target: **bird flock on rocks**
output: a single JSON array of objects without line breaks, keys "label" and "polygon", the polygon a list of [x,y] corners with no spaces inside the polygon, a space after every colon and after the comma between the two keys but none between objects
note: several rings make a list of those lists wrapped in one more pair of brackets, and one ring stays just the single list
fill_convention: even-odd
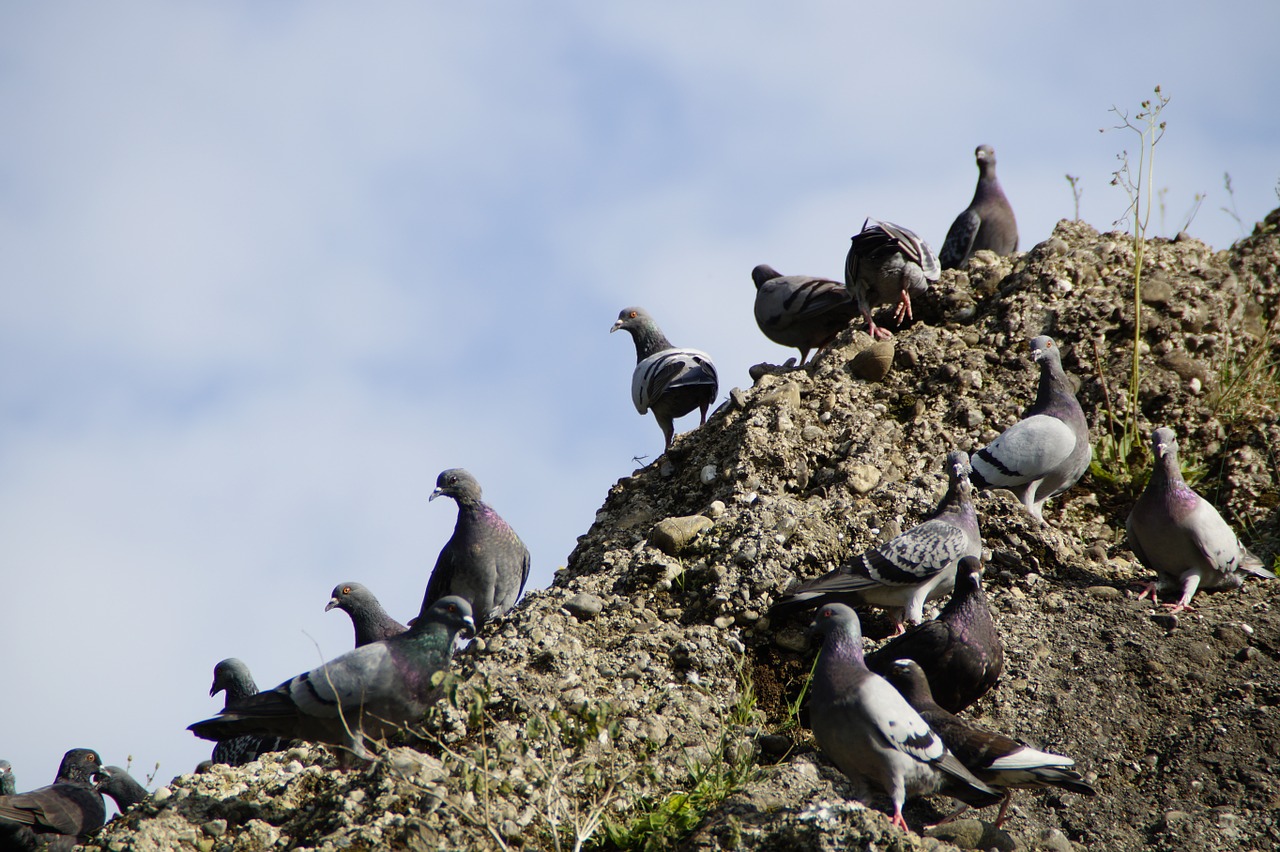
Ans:
[{"label": "bird flock on rocks", "polygon": [[[973,490],[1006,489],[1042,524],[1044,503],[1073,487],[1090,464],[1088,422],[1065,373],[1058,344],[1043,334],[1030,340],[1030,357],[1040,370],[1036,397],[1017,422],[973,454],[955,448],[946,456],[947,491],[934,512],[916,526],[792,588],[774,602],[769,615],[788,619],[814,610],[811,632],[820,642],[806,712],[818,747],[850,780],[860,796],[877,791],[890,798],[895,826],[908,829],[901,809],[909,798],[937,793],[958,799],[963,810],[1000,804],[996,825],[1004,823],[1014,789],[1054,787],[1088,796],[1097,794],[1068,757],[1037,749],[958,715],[996,687],[1004,665],[1004,648],[983,587],[982,542]],[[210,762],[242,766],[298,740],[334,745],[342,767],[371,758],[386,736],[418,721],[442,694],[439,678],[462,640],[515,606],[529,578],[530,554],[512,528],[482,499],[480,485],[466,469],[443,470],[429,499],[447,495],[457,503],[457,524],[431,572],[417,616],[402,625],[362,583],[339,582],[324,609],[345,611],[354,628],[354,649],[261,692],[244,661],[231,657],[216,664],[210,696],[225,693],[220,713],[188,727],[195,735],[215,742]],[[912,300],[927,298],[930,284],[980,251],[1008,255],[1018,248],[1016,217],[996,176],[995,151],[983,144],[974,153],[980,176],[971,202],[950,227],[938,255],[910,228],[868,218],[850,241],[843,280],[782,274],[764,263],[752,269],[757,324],[769,341],[799,350],[798,370],[860,316],[873,340],[892,337],[872,311],[891,304],[894,325],[913,320]],[[1174,593],[1173,611],[1188,609],[1197,590],[1236,589],[1244,573],[1275,579],[1242,544],[1216,510],[1182,480],[1175,432],[1161,427],[1151,435],[1155,464],[1150,481],[1127,519],[1127,542],[1143,566],[1157,575],[1140,596]],[[52,784],[18,794],[10,762],[0,759],[0,850],[70,849],[105,823],[104,794],[122,811],[149,796],[146,789],[119,766],[104,766],[95,750],[75,747],[64,754]],[[718,394],[717,369],[707,352],[672,345],[645,308],[623,308],[611,330],[629,332],[636,350],[631,399],[640,415],[652,411],[670,451],[675,443],[674,420],[698,410],[702,427]],[[897,632],[876,651],[865,653],[861,625],[852,603],[887,609]],[[950,595],[935,619],[924,619],[925,603]]]}]

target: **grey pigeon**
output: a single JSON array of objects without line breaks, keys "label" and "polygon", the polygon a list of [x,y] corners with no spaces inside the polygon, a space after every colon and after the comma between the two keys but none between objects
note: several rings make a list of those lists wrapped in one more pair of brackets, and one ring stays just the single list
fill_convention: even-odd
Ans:
[{"label": "grey pigeon", "polygon": [[936,733],[892,686],[864,666],[860,624],[854,611],[842,604],[832,603],[821,607],[812,630],[825,638],[813,674],[809,706],[812,731],[821,750],[865,794],[868,781],[890,796],[894,807],[893,824],[907,831],[901,810],[906,799],[942,791],[978,808],[1000,801],[1001,796],[977,778],[952,755]]},{"label": "grey pigeon", "polygon": [[54,784],[28,792],[0,796],[0,850],[70,849],[76,844],[85,842],[88,834],[102,826],[105,820],[105,808],[101,795],[94,789],[92,778],[101,768],[100,758],[94,750],[77,748],[68,751],[63,757]]},{"label": "grey pigeon", "polygon": [[977,556],[965,556],[959,562],[953,595],[936,619],[916,625],[867,656],[866,663],[872,671],[887,677],[895,661],[908,658],[918,663],[926,674],[932,694],[941,706],[951,712],[958,712],[970,706],[995,686],[1003,670],[1004,652],[982,585],[982,564]]},{"label": "grey pigeon", "polygon": [[1157,597],[1157,591],[1181,593],[1179,599],[1170,605],[1172,612],[1187,609],[1197,589],[1226,590],[1241,587],[1244,572],[1266,579],[1276,579],[1276,575],[1264,567],[1259,559],[1244,548],[1216,509],[1186,484],[1179,469],[1177,436],[1170,428],[1159,428],[1151,435],[1155,461],[1151,478],[1128,516],[1126,530],[1129,545],[1144,567],[1157,573],[1157,581],[1147,584],[1140,597]]},{"label": "grey pigeon", "polygon": [[1091,458],[1088,424],[1083,411],[1062,368],[1060,350],[1051,338],[1041,335],[1030,340],[1032,359],[1041,369],[1036,399],[1020,420],[1008,428],[990,444],[972,455],[973,483],[977,488],[1002,488],[1010,490],[1036,519],[1041,519],[1044,502],[1072,487],[1087,469]]},{"label": "grey pigeon", "polygon": [[369,643],[382,640],[406,631],[406,627],[392,618],[369,589],[361,584],[353,582],[347,582],[336,585],[324,610],[340,609],[347,613],[351,619],[355,633],[355,647],[360,647]]},{"label": "grey pigeon", "polygon": [[900,324],[903,319],[912,319],[911,295],[919,296],[926,292],[930,282],[939,280],[941,268],[933,250],[911,230],[891,223],[867,219],[861,232],[853,237],[846,260],[845,273],[846,285],[868,325],[868,331],[874,339],[888,339],[892,333],[874,323],[871,312],[873,306],[897,303],[894,315],[895,323]]},{"label": "grey pigeon", "polygon": [[[1075,762],[1071,758],[1034,749],[1019,741],[948,712],[934,701],[924,672],[914,660],[897,660],[885,675],[961,763],[988,786],[1005,792],[995,824],[998,828],[1003,823],[1014,789],[1031,789],[1052,786],[1089,796],[1096,795],[1096,791],[1073,768]],[[966,808],[962,808],[947,819],[952,819]]]},{"label": "grey pigeon", "polygon": [[421,609],[424,613],[430,606],[447,595],[459,595],[469,602],[477,630],[490,619],[507,611],[518,599],[528,579],[531,561],[529,552],[512,528],[489,506],[481,500],[481,487],[472,475],[463,468],[442,471],[429,501],[441,496],[452,497],[458,504],[458,515],[453,534],[440,553],[428,583]]},{"label": "grey pigeon", "polygon": [[973,198],[968,207],[954,220],[941,247],[940,258],[943,269],[958,268],[978,250],[990,250],[1001,256],[1017,251],[1018,239],[1016,219],[1008,200],[996,176],[996,161],[994,149],[988,145],[981,145],[974,151],[979,173],[979,177]]},{"label": "grey pigeon", "polygon": [[96,789],[102,794],[110,796],[116,804],[118,810],[122,813],[130,807],[147,798],[151,794],[123,768],[114,765],[105,767],[97,773]]},{"label": "grey pigeon", "polygon": [[[289,739],[280,737],[255,734],[243,734],[218,741],[213,750],[211,758],[214,763],[238,766],[250,763],[266,753],[283,750],[288,747]],[[216,663],[213,680],[209,693],[210,697],[224,692],[224,711],[259,693],[258,688],[246,663],[236,658],[229,658]]]},{"label": "grey pigeon", "polygon": [[8,760],[0,759],[0,796],[6,796],[16,794],[16,779],[13,774],[11,764]]},{"label": "grey pigeon", "polygon": [[708,409],[718,394],[718,375],[710,356],[700,350],[674,347],[643,308],[633,306],[622,310],[610,331],[625,330],[631,334],[636,350],[637,362],[632,381],[632,400],[641,415],[651,410],[663,433],[666,450],[672,446],[674,434],[674,420],[698,409],[701,415],[700,426],[705,424]]},{"label": "grey pigeon", "polygon": [[342,746],[359,759],[371,759],[364,740],[382,738],[420,719],[442,693],[432,677],[448,667],[458,631],[474,629],[470,604],[463,598],[451,594],[422,611],[405,633],[357,648],[269,690],[242,700],[213,718],[192,724],[188,729],[201,738],[220,740],[251,733],[268,734]]},{"label": "grey pigeon", "polygon": [[948,490],[932,516],[927,520],[890,541],[852,558],[825,575],[802,584],[776,602],[771,609],[772,616],[814,607],[828,602],[857,599],[894,610],[893,617],[901,633],[903,619],[912,624],[921,623],[925,601],[950,593],[954,586],[957,563],[965,556],[980,557],[982,545],[976,515],[971,498],[968,457],[958,450],[947,456]]},{"label": "grey pigeon", "polygon": [[800,275],[782,276],[770,266],[761,264],[752,269],[752,278],[757,290],[754,306],[754,313],[759,329],[773,342],[800,350],[799,366],[805,365],[810,349],[825,347],[838,333],[849,325],[857,311],[849,290],[843,283],[827,279]]}]

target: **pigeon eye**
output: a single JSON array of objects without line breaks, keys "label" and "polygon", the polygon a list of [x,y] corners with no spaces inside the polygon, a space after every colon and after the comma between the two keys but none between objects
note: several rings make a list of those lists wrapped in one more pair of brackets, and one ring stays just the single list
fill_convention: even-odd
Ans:
[{"label": "pigeon eye", "polygon": [[342,588],[342,594],[346,595],[350,594],[352,590],[350,586],[349,586]]},{"label": "pigeon eye", "polygon": [[635,318],[639,315],[636,311],[633,311],[629,312],[629,318]]}]

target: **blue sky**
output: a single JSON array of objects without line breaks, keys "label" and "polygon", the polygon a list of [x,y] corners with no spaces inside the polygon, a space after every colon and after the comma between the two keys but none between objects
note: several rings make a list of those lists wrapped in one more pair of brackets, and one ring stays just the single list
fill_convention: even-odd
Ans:
[{"label": "blue sky", "polygon": [[845,3],[489,4],[210,3],[6,4],[0,11],[0,464],[1,684],[0,755],[12,761],[22,790],[47,783],[67,747],[94,746],[109,763],[161,764],[159,781],[188,770],[211,750],[183,729],[221,706],[206,695],[216,661],[239,655],[266,688],[350,647],[349,623],[322,609],[335,582],[364,581],[401,621],[413,615],[455,515],[451,501],[426,502],[440,469],[467,466],[534,553],[533,587],[547,586],[615,480],[661,449],[660,430],[629,401],[633,347],[607,331],[622,306],[643,303],[673,340],[715,356],[725,396],[755,362],[789,357],[754,328],[750,268],[764,261],[788,273],[839,275],[849,237],[868,215],[908,225],[937,247],[974,188],[973,147],[992,143],[1028,249],[1074,210],[1065,173],[1080,176],[1082,218],[1106,230],[1127,203],[1108,180],[1131,136],[1107,132],[1112,104],[1134,109],[1158,82],[1171,98],[1155,168],[1168,211],[1151,228],[1172,235],[1198,192],[1208,194],[1189,231],[1220,249],[1241,236],[1221,181],[1231,172],[1239,214],[1249,225],[1277,205],[1280,72],[1273,56],[1280,6],[1258,1],[1216,15],[1201,4],[917,3],[912,14]]}]

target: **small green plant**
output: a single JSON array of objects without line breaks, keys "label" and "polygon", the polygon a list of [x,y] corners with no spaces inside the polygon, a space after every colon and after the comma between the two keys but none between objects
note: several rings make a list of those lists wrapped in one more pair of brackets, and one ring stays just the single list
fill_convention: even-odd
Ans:
[{"label": "small green plant", "polygon": [[1280,315],[1273,315],[1260,337],[1241,358],[1232,354],[1221,367],[1217,379],[1207,401],[1211,410],[1222,419],[1229,421],[1257,418],[1261,409],[1268,411],[1272,420],[1280,414]]},{"label": "small green plant", "polygon": [[1065,177],[1071,188],[1074,204],[1074,214],[1073,218],[1076,222],[1080,220],[1080,202],[1082,195],[1082,188],[1079,183],[1079,176],[1074,176],[1067,173]]}]

